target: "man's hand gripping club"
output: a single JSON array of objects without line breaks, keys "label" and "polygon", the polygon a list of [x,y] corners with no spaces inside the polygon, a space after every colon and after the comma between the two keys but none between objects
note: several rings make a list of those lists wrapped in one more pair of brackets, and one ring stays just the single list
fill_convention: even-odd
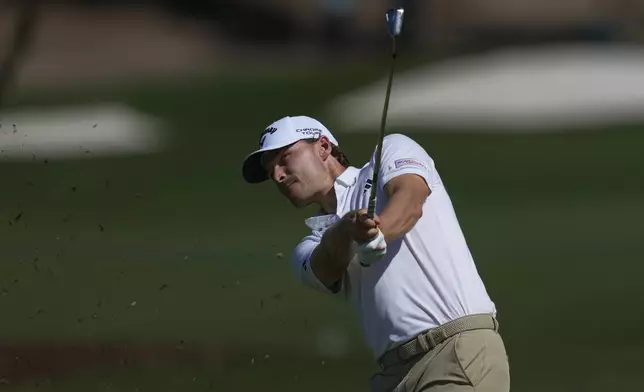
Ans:
[{"label": "man's hand gripping club", "polygon": [[371,265],[385,254],[387,248],[384,236],[379,228],[380,222],[379,217],[369,218],[366,208],[349,212],[325,231],[320,243],[314,251],[311,257],[311,267],[318,279],[333,291],[337,287],[354,255],[358,256],[360,263],[365,266]]},{"label": "man's hand gripping club", "polygon": [[346,219],[350,222],[351,232],[351,236],[357,245],[356,251],[360,264],[364,266],[369,266],[384,256],[387,250],[387,246],[384,235],[380,229],[380,220],[378,216],[370,217],[367,212],[367,209],[360,209],[362,210],[353,211],[347,214]]}]

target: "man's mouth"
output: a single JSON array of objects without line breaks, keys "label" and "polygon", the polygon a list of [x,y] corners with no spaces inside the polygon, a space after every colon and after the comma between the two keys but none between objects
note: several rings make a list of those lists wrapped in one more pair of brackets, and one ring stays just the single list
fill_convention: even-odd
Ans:
[{"label": "man's mouth", "polygon": [[296,181],[290,181],[286,183],[283,183],[280,187],[281,191],[284,193],[290,193],[290,189],[293,184]]}]

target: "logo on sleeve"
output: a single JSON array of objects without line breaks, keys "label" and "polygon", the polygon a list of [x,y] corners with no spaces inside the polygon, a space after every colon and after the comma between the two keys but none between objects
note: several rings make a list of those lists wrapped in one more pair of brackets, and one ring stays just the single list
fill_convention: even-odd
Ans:
[{"label": "logo on sleeve", "polygon": [[394,162],[395,168],[397,169],[403,167],[407,167],[411,166],[420,167],[424,169],[428,169],[425,163],[419,160],[411,158],[405,158],[403,159],[399,159]]}]

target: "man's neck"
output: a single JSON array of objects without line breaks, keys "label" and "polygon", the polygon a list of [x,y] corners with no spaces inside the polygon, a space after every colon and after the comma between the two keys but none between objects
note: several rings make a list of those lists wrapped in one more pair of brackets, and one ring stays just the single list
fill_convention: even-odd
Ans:
[{"label": "man's neck", "polygon": [[335,181],[346,169],[344,166],[338,165],[332,168],[331,172],[331,176],[332,182],[331,186],[326,193],[321,196],[321,201],[318,203],[323,211],[328,214],[336,213],[337,209],[337,198],[335,190]]},{"label": "man's neck", "polygon": [[334,214],[337,210],[337,199],[335,191],[335,187],[332,186],[327,192],[327,193],[322,196],[322,200],[319,204],[321,208],[321,210],[327,214]]}]

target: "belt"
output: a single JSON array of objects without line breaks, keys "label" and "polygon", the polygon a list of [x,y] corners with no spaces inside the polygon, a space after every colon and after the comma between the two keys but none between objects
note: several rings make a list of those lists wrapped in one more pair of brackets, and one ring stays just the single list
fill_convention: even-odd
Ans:
[{"label": "belt", "polygon": [[495,317],[490,314],[475,314],[458,318],[420,334],[415,338],[388,351],[379,358],[378,363],[382,369],[398,363],[403,362],[417,355],[427,353],[438,345],[451,337],[463,332],[482,329],[490,329],[498,331],[499,325]]}]

